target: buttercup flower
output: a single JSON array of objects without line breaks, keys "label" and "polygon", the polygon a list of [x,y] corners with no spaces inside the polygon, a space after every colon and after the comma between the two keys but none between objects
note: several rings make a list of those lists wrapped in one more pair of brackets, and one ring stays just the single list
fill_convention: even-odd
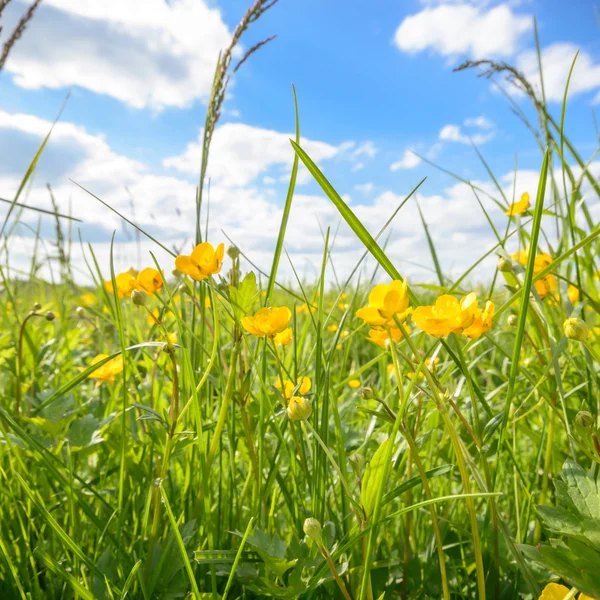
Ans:
[{"label": "buttercup flower", "polygon": [[278,334],[283,332],[288,326],[291,316],[291,311],[286,307],[278,307],[274,308],[261,308],[252,316],[247,316],[242,319],[242,325],[247,332],[258,337],[268,337],[273,338]]},{"label": "buttercup flower", "polygon": [[163,280],[160,272],[152,268],[144,268],[138,275],[135,283],[138,288],[150,295],[155,293],[161,289],[163,285]]},{"label": "buttercup flower", "polygon": [[[130,296],[132,291],[137,288],[137,282],[135,274],[130,270],[116,275],[115,280],[117,288],[117,294],[120,299],[126,298]],[[112,279],[104,282],[105,289],[112,294],[115,292],[113,290]]]},{"label": "buttercup flower", "polygon": [[361,384],[360,380],[356,379],[353,379],[348,382],[348,386],[352,389],[354,390],[358,389],[361,385]]},{"label": "buttercup flower", "polygon": [[301,313],[308,314],[309,312],[313,313],[316,312],[317,308],[316,306],[309,305],[305,303],[305,304],[300,305],[296,306],[296,312]]},{"label": "buttercup flower", "polygon": [[[97,386],[104,382],[110,382],[114,381],[115,376],[123,371],[123,355],[118,355],[118,356],[109,361],[87,376],[89,377],[87,378],[99,380]],[[108,354],[99,354],[91,361],[91,365],[95,365],[108,357]]]},{"label": "buttercup flower", "polygon": [[[292,396],[296,387],[299,383],[298,389],[296,393],[302,395],[306,395],[310,390],[312,386],[311,378],[304,376],[298,378],[296,384],[289,380],[284,380],[284,389],[283,394],[286,399],[290,399]],[[281,390],[281,382],[279,381],[274,385],[277,389]]]},{"label": "buttercup flower", "polygon": [[488,300],[483,311],[478,308],[474,311],[474,320],[471,326],[465,329],[462,334],[470,338],[477,338],[490,329],[492,324],[495,308],[495,304]]},{"label": "buttercup flower", "polygon": [[567,290],[567,294],[570,301],[573,306],[579,302],[580,294],[579,290],[576,286],[572,285],[569,285]]},{"label": "buttercup flower", "polygon": [[[544,277],[536,281],[534,284],[535,289],[542,300],[547,296],[556,290],[557,286],[558,286],[556,277],[551,272]],[[547,253],[541,253],[535,257],[534,266],[534,275],[536,275],[552,263],[552,257]],[[521,250],[511,256],[515,260],[525,267],[527,266],[529,253],[525,250]]]},{"label": "buttercup flower", "polygon": [[528,192],[524,192],[521,197],[520,200],[509,205],[508,210],[504,213],[508,216],[512,216],[521,214],[530,208],[530,197]]},{"label": "buttercup flower", "polygon": [[93,293],[87,292],[88,293],[84,293],[81,297],[82,304],[85,306],[91,306],[95,304],[96,302],[96,297]]},{"label": "buttercup flower", "polygon": [[[435,357],[435,359],[427,358],[424,363],[426,368],[433,373],[435,370],[437,365],[440,361],[440,357]],[[422,370],[420,370],[417,379],[423,379],[425,375]],[[414,372],[408,372],[407,375],[408,378],[412,378],[414,376]],[[419,360],[413,357],[413,360],[415,361]],[[388,376],[390,374],[388,368]],[[389,365],[392,366],[393,370],[393,365]]]},{"label": "buttercup flower", "polygon": [[[397,342],[402,338],[402,334],[401,330],[397,327],[392,326],[387,330],[374,329],[370,329],[368,335],[368,339],[374,343],[381,347],[386,347],[389,343],[388,330],[391,335],[392,339]],[[409,325],[405,325],[406,332],[410,334],[412,330]]]},{"label": "buttercup flower", "polygon": [[[570,592],[570,589],[563,585],[555,583],[549,583],[544,589],[538,600],[564,600]],[[590,597],[582,593],[578,594],[578,600],[591,600]]]},{"label": "buttercup flower", "polygon": [[293,336],[293,331],[291,327],[288,327],[280,333],[279,333],[274,336],[273,340],[276,345],[285,346],[292,342]]},{"label": "buttercup flower", "polygon": [[375,286],[369,295],[368,305],[359,309],[355,314],[367,323],[372,328],[384,328],[392,323],[394,316],[397,316],[403,322],[411,311],[409,307],[408,286],[407,278],[402,281],[396,280],[388,284],[382,284]]},{"label": "buttercup flower", "polygon": [[474,325],[479,312],[476,294],[472,292],[466,296],[460,301],[452,295],[443,295],[438,297],[434,305],[417,307],[412,314],[412,319],[415,325],[427,333],[436,337],[440,337],[453,333],[462,333],[469,328]]},{"label": "buttercup flower", "polygon": [[295,421],[308,419],[312,412],[312,402],[307,398],[295,396],[291,398],[290,397],[286,411],[289,418]]},{"label": "buttercup flower", "polygon": [[190,256],[181,255],[177,256],[175,264],[177,270],[189,276],[196,281],[201,281],[221,271],[225,249],[223,243],[219,244],[216,249],[209,242],[203,242],[195,247]]}]

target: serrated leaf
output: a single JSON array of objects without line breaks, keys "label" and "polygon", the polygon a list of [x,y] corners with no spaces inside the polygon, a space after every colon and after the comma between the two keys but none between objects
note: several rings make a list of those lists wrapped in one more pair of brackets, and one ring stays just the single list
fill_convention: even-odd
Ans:
[{"label": "serrated leaf", "polygon": [[270,556],[276,558],[284,558],[287,547],[284,541],[276,534],[272,537],[267,533],[260,529],[255,529],[252,535],[248,537],[247,542],[253,546],[258,550]]},{"label": "serrated leaf", "polygon": [[247,542],[254,547],[265,563],[273,572],[278,578],[283,576],[287,570],[294,566],[297,560],[289,560],[285,559],[285,555],[287,547],[284,541],[276,534],[272,537],[265,532],[259,529],[255,529],[254,533],[248,537]]},{"label": "serrated leaf", "polygon": [[569,496],[582,516],[591,519],[600,519],[600,497],[595,479],[580,466],[572,460],[567,460],[564,465],[561,475],[563,481],[567,484]]},{"label": "serrated leaf", "polygon": [[582,533],[582,519],[565,509],[561,507],[538,506],[537,510],[541,517],[545,526],[552,531],[566,535],[578,535]]}]

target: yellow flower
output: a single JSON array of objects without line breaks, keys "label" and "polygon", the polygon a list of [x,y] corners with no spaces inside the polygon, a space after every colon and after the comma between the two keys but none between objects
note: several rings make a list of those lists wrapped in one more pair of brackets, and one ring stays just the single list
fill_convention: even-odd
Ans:
[{"label": "yellow flower", "polygon": [[297,306],[296,307],[296,312],[308,314],[310,312],[314,313],[315,311],[316,313],[317,307],[315,306],[309,305],[305,303],[305,304]]},{"label": "yellow flower", "polygon": [[144,268],[138,275],[136,279],[136,285],[141,289],[148,294],[154,294],[163,287],[163,280],[160,272],[152,268]]},{"label": "yellow flower", "polygon": [[84,306],[91,306],[95,304],[96,302],[96,297],[93,293],[87,292],[89,293],[84,293],[81,297],[81,301]]},{"label": "yellow flower", "polygon": [[474,313],[474,320],[471,326],[465,329],[462,334],[470,338],[478,338],[490,329],[492,324],[495,308],[495,304],[488,300],[483,311],[477,307]]},{"label": "yellow flower", "polygon": [[295,421],[308,419],[312,412],[312,402],[307,398],[295,396],[291,398],[290,397],[286,411],[289,418]]},{"label": "yellow flower", "polygon": [[521,214],[530,208],[530,197],[528,192],[524,192],[521,197],[520,200],[509,205],[508,210],[504,213],[508,216],[512,216]]},{"label": "yellow flower", "polygon": [[209,296],[208,295],[204,297],[206,298],[205,299],[204,304],[205,309],[210,309],[211,307],[211,301]]},{"label": "yellow flower", "polygon": [[[397,342],[402,338],[402,334],[401,330],[397,327],[390,327],[389,330],[371,329],[369,331],[369,335],[368,339],[374,343],[381,347],[386,347],[389,343],[388,330],[391,335],[393,340]],[[412,330],[409,325],[405,325],[406,332],[410,334]]]},{"label": "yellow flower", "polygon": [[287,328],[291,317],[291,311],[286,307],[279,307],[277,308],[261,308],[252,316],[247,316],[242,319],[242,325],[246,331],[253,335],[260,337],[268,337],[273,338]]},{"label": "yellow flower", "polygon": [[[297,393],[301,395],[306,395],[310,391],[312,384],[311,380],[308,376],[298,377],[296,384],[289,380],[284,380],[284,390],[283,394],[286,399],[290,399],[292,396],[297,386],[299,385]],[[274,385],[277,389],[281,390],[281,382],[279,381]]]},{"label": "yellow flower", "polygon": [[[100,367],[87,376],[91,379],[98,379],[98,386],[103,382],[109,382],[114,381],[115,376],[123,371],[123,356],[120,354]],[[108,357],[108,354],[99,354],[91,361],[91,365],[95,365]]]},{"label": "yellow flower", "polygon": [[[556,289],[558,285],[556,277],[550,273],[544,277],[536,281],[534,284],[535,289],[542,300]],[[552,263],[552,259],[550,255],[544,252],[536,256],[533,268],[535,276]],[[529,252],[521,250],[511,256],[513,259],[518,261],[522,266],[526,267],[527,265]]]},{"label": "yellow flower", "polygon": [[341,351],[343,347],[342,344],[338,344],[337,346],[336,344],[336,350],[340,351],[340,349]]},{"label": "yellow flower", "polygon": [[568,287],[567,294],[570,301],[572,305],[576,305],[579,301],[580,295],[579,289],[575,286],[573,285],[569,285]]},{"label": "yellow flower", "polygon": [[338,329],[338,325],[334,324],[327,326],[328,331],[332,332],[336,332]]},{"label": "yellow flower", "polygon": [[[117,289],[117,296],[122,299],[130,296],[132,291],[136,289],[137,283],[136,276],[130,270],[117,275],[115,278]],[[105,289],[110,293],[113,294],[113,290],[112,279],[104,282]]]},{"label": "yellow flower", "polygon": [[360,380],[356,379],[353,379],[348,382],[348,386],[352,389],[355,390],[359,388],[360,388],[361,384]]},{"label": "yellow flower", "polygon": [[[434,360],[427,358],[424,363],[426,368],[433,373],[436,367],[440,360],[438,356]],[[418,375],[418,379],[423,379],[425,375],[421,369]],[[407,377],[412,379],[414,372],[408,372]],[[413,362],[415,359],[413,356]],[[393,369],[393,365],[392,366]]]},{"label": "yellow flower", "polygon": [[281,332],[275,335],[273,340],[276,345],[285,346],[292,342],[293,336],[293,331],[291,327],[288,327]]},{"label": "yellow flower", "polygon": [[406,278],[404,281],[395,280],[388,284],[382,284],[375,286],[369,295],[368,305],[359,309],[355,314],[373,328],[382,328],[389,325],[395,316],[404,321],[410,312],[408,292],[408,283]]},{"label": "yellow flower", "polygon": [[[549,583],[544,589],[538,600],[564,600],[570,592],[570,589],[563,585],[555,583]],[[592,600],[588,595],[581,593],[578,596],[578,600]]]},{"label": "yellow flower", "polygon": [[460,333],[475,324],[478,309],[476,294],[472,292],[463,298],[460,302],[452,295],[443,295],[438,297],[434,305],[417,307],[411,316],[415,325],[427,333],[436,337],[444,336],[453,332]]},{"label": "yellow flower", "polygon": [[209,242],[203,242],[195,247],[190,256],[181,255],[177,256],[175,264],[176,269],[189,276],[196,281],[201,281],[207,278],[211,275],[219,273],[222,266],[224,254],[224,243],[219,244],[215,250]]},{"label": "yellow flower", "polygon": [[157,325],[160,321],[159,316],[160,318],[160,310],[157,308],[150,313],[148,313],[147,320],[148,324],[152,326],[156,323]]}]

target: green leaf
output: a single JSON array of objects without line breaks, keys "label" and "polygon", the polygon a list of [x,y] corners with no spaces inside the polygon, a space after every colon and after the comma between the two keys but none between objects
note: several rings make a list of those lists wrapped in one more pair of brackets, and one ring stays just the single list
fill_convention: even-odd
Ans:
[{"label": "green leaf", "polygon": [[382,478],[384,473],[386,450],[390,442],[387,438],[377,450],[373,456],[365,471],[361,486],[361,503],[367,516],[370,516],[374,509],[378,491],[383,484]]},{"label": "green leaf", "polygon": [[537,506],[537,510],[541,517],[545,526],[552,531],[558,532],[564,535],[579,535],[582,531],[582,520],[562,507]]},{"label": "green leaf", "polygon": [[256,298],[257,293],[256,278],[255,274],[251,270],[244,278],[237,288],[234,286],[229,286],[230,300],[235,314],[238,320],[247,315],[251,310]]},{"label": "green leaf", "polygon": [[272,537],[267,533],[259,529],[255,529],[252,535],[248,536],[247,541],[259,551],[271,557],[278,558],[284,558],[287,547],[284,541],[276,534]]},{"label": "green leaf", "polygon": [[287,547],[284,541],[276,534],[272,538],[265,532],[259,529],[255,529],[254,533],[247,538],[247,542],[254,547],[265,563],[273,572],[278,578],[283,576],[296,562],[295,560],[289,560],[285,559],[285,555]]},{"label": "green leaf", "polygon": [[323,174],[302,148],[295,141],[289,140],[297,154],[326,194],[334,204],[347,223],[364,245],[390,276],[393,280],[402,280],[399,272],[358,218],[343,200]]},{"label": "green leaf", "polygon": [[93,438],[95,431],[99,428],[100,422],[97,418],[90,414],[87,414],[80,419],[72,423],[69,429],[67,438],[72,445],[78,447],[84,447],[90,444]]},{"label": "green leaf", "polygon": [[568,494],[581,516],[593,519],[600,519],[600,495],[598,491],[597,483],[591,474],[587,474],[583,468],[570,459],[565,462],[561,475],[564,482],[568,487]]}]

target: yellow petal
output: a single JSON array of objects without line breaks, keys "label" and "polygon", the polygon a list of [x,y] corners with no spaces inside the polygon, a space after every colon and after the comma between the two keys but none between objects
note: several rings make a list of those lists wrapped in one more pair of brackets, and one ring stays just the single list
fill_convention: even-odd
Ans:
[{"label": "yellow petal", "polygon": [[539,600],[563,600],[568,594],[570,590],[566,587],[562,585],[554,583],[550,583],[543,590]]},{"label": "yellow petal", "polygon": [[377,308],[380,308],[384,306],[385,298],[389,290],[389,285],[385,284],[379,284],[373,288],[369,295],[368,302],[369,306]]}]

